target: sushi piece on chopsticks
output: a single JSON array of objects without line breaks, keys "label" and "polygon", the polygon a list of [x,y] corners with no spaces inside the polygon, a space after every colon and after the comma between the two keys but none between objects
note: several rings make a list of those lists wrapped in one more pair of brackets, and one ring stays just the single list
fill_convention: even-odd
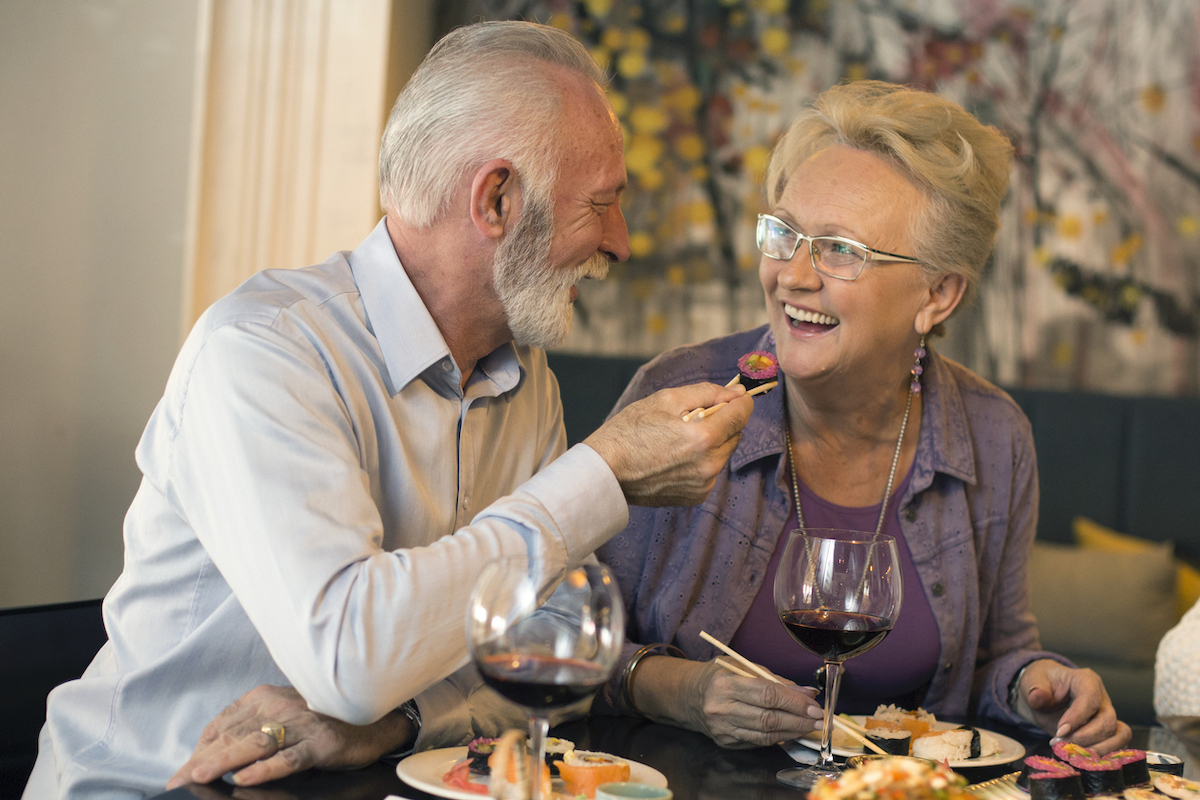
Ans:
[{"label": "sushi piece on chopsticks", "polygon": [[[778,385],[778,364],[774,355],[766,351],[756,350],[742,356],[738,361],[739,373],[725,385],[729,388],[740,383],[747,388],[749,395],[753,396],[767,392]],[[720,403],[707,408],[699,407],[688,412],[681,418],[686,422],[695,419],[702,419],[727,404]]]}]

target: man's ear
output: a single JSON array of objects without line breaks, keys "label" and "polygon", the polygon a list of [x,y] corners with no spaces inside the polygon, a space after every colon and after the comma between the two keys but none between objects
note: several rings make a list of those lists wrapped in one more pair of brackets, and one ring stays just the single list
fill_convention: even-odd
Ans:
[{"label": "man's ear", "polygon": [[928,300],[917,313],[914,325],[917,332],[923,335],[927,334],[938,324],[948,318],[963,298],[967,284],[964,276],[956,273],[947,273],[936,278],[930,289]]},{"label": "man's ear", "polygon": [[470,200],[470,211],[472,222],[484,237],[497,240],[502,237],[508,224],[515,220],[519,209],[521,197],[514,168],[509,160],[493,159],[480,167],[472,178]]}]

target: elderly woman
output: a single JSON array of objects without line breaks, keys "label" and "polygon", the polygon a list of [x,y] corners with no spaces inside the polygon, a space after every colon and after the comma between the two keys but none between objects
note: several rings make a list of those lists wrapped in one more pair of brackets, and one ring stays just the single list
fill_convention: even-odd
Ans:
[{"label": "elderly woman", "polygon": [[[1034,448],[1028,421],[1007,394],[930,349],[928,339],[970,293],[994,244],[1012,151],[1004,136],[937,95],[870,81],[831,88],[798,118],[776,147],[767,176],[767,205],[756,224],[769,326],[665,353],[643,368],[620,399],[619,408],[666,386],[729,380],[741,355],[759,349],[777,356],[781,387],[761,397],[724,474],[701,506],[632,509],[630,526],[597,553],[617,574],[630,620],[624,662],[592,705],[593,713],[632,713],[699,731],[730,748],[784,741],[819,728],[822,714],[810,686],[821,662],[789,639],[775,612],[772,586],[786,531],[803,526],[878,530],[897,538],[905,588],[904,606],[889,638],[846,664],[838,710],[872,712],[879,703],[895,703],[953,717],[979,716],[1032,727],[1107,752],[1129,741],[1098,676],[1040,648],[1028,600],[1026,563],[1035,533],[1038,496]],[[375,734],[311,714],[292,690],[261,688],[217,721],[177,779],[214,777],[264,746],[239,740],[236,730],[256,733],[262,720],[291,714],[306,755],[276,769],[252,767],[242,774],[247,783],[304,766],[358,763],[390,748],[382,723]],[[729,673],[714,662],[715,649],[699,637],[702,629],[791,682],[785,685]]]},{"label": "elderly woman", "polygon": [[1127,742],[1130,731],[1118,721],[1099,677],[1041,649],[1028,599],[1026,563],[1035,533],[1038,497],[1035,454],[1028,420],[1005,393],[929,348],[928,340],[971,292],[994,244],[1012,151],[1005,137],[938,95],[866,80],[829,89],[794,122],[775,150],[767,173],[767,213],[758,216],[759,275],[766,297],[768,326],[665,353],[638,372],[617,407],[664,387],[702,381],[724,383],[737,372],[738,357],[755,349],[775,353],[781,375],[780,388],[760,398],[730,463],[706,501],[694,508],[632,509],[630,526],[597,553],[615,572],[630,612],[626,662],[597,705],[703,731],[728,747],[767,744],[819,727],[809,694],[730,674],[708,659],[720,654],[698,635],[703,630],[796,684],[812,684],[821,661],[792,642],[775,613],[772,586],[786,531],[805,526],[881,531],[897,538],[905,590],[903,608],[890,636],[870,652],[846,662],[838,711],[872,712],[878,703],[896,703],[958,718],[974,714],[1046,731],[1107,752]]}]

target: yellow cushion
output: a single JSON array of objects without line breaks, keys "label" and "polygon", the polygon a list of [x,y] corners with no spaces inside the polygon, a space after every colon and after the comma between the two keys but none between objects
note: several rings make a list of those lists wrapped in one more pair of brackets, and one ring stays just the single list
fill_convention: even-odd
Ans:
[{"label": "yellow cushion", "polygon": [[[1160,546],[1159,544],[1115,531],[1084,517],[1076,517],[1073,522],[1076,543],[1082,548],[1118,552],[1141,552]],[[1176,598],[1178,615],[1182,617],[1200,598],[1200,572],[1188,564],[1176,559]]]}]

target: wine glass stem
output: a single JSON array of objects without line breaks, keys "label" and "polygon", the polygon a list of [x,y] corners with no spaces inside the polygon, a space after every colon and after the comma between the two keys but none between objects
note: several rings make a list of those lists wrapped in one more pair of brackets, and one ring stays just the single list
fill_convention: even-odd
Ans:
[{"label": "wine glass stem", "polygon": [[842,666],[840,662],[826,661],[826,677],[824,719],[824,725],[822,733],[820,759],[819,765],[823,767],[834,764],[832,752],[832,735],[834,727],[833,721],[836,711],[836,704],[841,678]]},{"label": "wine glass stem", "polygon": [[550,800],[541,797],[542,783],[542,766],[545,762],[545,751],[549,722],[545,716],[531,715],[529,721],[530,754],[531,800]]}]

